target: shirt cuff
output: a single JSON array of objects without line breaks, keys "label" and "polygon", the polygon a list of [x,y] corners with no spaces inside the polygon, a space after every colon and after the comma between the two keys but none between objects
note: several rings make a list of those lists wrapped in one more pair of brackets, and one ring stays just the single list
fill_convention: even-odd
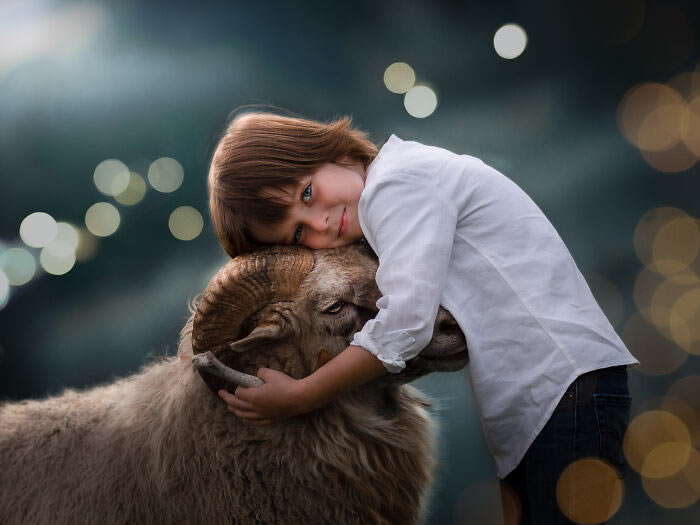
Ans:
[{"label": "shirt cuff", "polygon": [[405,366],[405,361],[397,356],[388,356],[384,354],[381,345],[370,335],[361,331],[356,333],[351,343],[349,344],[363,347],[378,358],[390,373],[399,373]]}]

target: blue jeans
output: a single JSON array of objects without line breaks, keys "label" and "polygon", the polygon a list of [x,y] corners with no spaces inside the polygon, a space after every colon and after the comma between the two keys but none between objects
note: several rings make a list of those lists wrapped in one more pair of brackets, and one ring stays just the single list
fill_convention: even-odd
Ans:
[{"label": "blue jeans", "polygon": [[[557,481],[563,470],[574,460],[590,456],[602,458],[618,470],[622,477],[625,469],[625,460],[622,445],[624,434],[628,425],[631,400],[628,389],[626,366],[617,366],[583,374],[570,385],[548,422],[532,444],[517,468],[502,480],[502,491],[510,490],[516,494],[520,504],[520,525],[552,525],[573,523],[564,516],[558,506],[555,493]],[[507,508],[504,495],[504,514],[507,520],[513,517],[513,507]]]}]

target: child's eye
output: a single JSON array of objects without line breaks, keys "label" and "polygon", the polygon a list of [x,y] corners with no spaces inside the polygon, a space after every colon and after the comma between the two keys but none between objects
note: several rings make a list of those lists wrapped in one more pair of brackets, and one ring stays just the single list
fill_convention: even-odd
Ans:
[{"label": "child's eye", "polygon": [[[308,202],[311,197],[312,192],[311,185],[312,184],[308,184],[303,191],[301,197],[303,202]],[[301,237],[302,231],[302,227],[300,224],[295,231],[294,236],[294,242],[297,243]]]},{"label": "child's eye", "polygon": [[310,184],[308,185],[307,185],[302,194],[302,199],[304,202],[308,202],[308,201],[311,197],[312,190],[311,188],[311,184]]}]

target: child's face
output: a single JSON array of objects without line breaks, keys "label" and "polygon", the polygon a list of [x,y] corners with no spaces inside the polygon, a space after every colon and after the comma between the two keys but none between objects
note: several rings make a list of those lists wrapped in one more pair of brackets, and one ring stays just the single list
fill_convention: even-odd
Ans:
[{"label": "child's face", "polygon": [[[350,166],[326,163],[313,174],[303,178],[295,189],[288,216],[282,224],[274,228],[268,229],[261,227],[255,229],[254,234],[258,241],[267,244],[300,244],[314,249],[339,247],[355,242],[363,236],[358,217],[358,202],[364,186],[366,174],[364,167],[359,163]],[[344,163],[349,159],[342,159]]]}]

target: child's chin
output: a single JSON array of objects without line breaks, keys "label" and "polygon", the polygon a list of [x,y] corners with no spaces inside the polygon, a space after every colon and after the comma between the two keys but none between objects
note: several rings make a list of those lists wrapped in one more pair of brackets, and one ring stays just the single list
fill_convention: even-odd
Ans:
[{"label": "child's chin", "polygon": [[355,243],[359,240],[359,237],[349,236],[344,236],[344,237],[338,240],[339,241],[337,245],[335,245],[335,247],[339,247],[344,246]]}]

